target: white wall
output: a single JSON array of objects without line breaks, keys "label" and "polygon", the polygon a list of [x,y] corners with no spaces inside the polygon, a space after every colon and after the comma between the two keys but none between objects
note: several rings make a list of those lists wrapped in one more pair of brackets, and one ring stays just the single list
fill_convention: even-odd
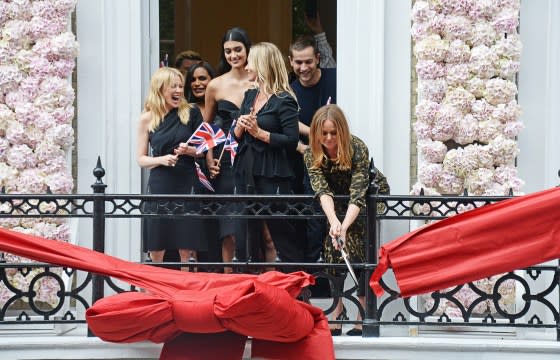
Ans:
[{"label": "white wall", "polygon": [[560,26],[558,20],[560,16],[560,2],[556,0],[540,0],[538,1],[522,1],[520,16],[520,32],[523,48],[519,78],[519,103],[522,107],[523,113],[521,120],[526,127],[519,136],[519,145],[521,152],[518,158],[518,166],[521,178],[527,182],[523,190],[527,193],[537,191],[560,184],[560,180],[557,174],[560,167],[560,93]]},{"label": "white wall", "polygon": [[[157,0],[94,0],[79,0],[76,8],[77,26],[77,37],[81,48],[77,61],[78,87],[77,91],[78,113],[77,145],[78,149],[78,176],[77,193],[92,193],[91,185],[95,180],[91,172],[99,155],[106,172],[104,182],[107,186],[106,193],[140,193],[140,170],[135,160],[136,138],[136,128],[143,101],[142,95],[149,79],[152,42],[149,37],[150,31],[150,7],[155,7],[157,20]],[[137,261],[140,257],[140,228],[138,220],[109,220],[106,229],[106,253]],[[91,221],[84,220],[79,223],[78,240],[81,245],[91,246]]]}]

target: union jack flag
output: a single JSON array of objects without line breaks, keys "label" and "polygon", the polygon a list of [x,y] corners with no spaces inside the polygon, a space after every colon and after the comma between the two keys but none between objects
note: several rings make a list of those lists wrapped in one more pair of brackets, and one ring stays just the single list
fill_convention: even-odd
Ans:
[{"label": "union jack flag", "polygon": [[195,161],[196,170],[198,178],[200,182],[204,187],[213,192],[215,192],[215,191],[210,182],[202,171],[199,164],[196,162]]},{"label": "union jack flag", "polygon": [[[238,143],[235,139],[235,138],[230,131],[227,136],[226,141],[224,145],[224,150],[226,150],[230,152],[230,156],[232,165],[233,165],[235,157],[237,153]],[[234,120],[231,127],[233,128],[235,126],[236,120]]]},{"label": "union jack flag", "polygon": [[198,154],[213,148],[217,145],[226,141],[226,136],[222,130],[218,127],[205,122],[203,122],[195,131],[192,136],[186,142],[194,145],[198,145],[196,149],[196,153]]}]

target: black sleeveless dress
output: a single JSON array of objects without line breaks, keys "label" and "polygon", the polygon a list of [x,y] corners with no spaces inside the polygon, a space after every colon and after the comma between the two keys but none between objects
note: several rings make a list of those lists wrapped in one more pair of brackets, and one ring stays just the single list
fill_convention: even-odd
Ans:
[{"label": "black sleeveless dress", "polygon": [[[229,151],[224,151],[221,159],[220,168],[220,174],[212,182],[216,194],[233,194],[235,185],[232,163]],[[239,114],[239,108],[233,103],[227,100],[217,100],[217,115],[213,123],[221,128],[225,134],[229,133],[232,124]],[[238,229],[234,220],[226,218],[220,218],[219,223],[219,240],[228,235],[234,235]],[[218,159],[222,153],[224,142],[214,149],[214,158]]]},{"label": "black sleeveless dress", "polygon": [[[161,250],[187,249],[196,250],[205,250],[206,240],[202,219],[184,217],[182,218],[149,218],[144,221],[145,227],[144,251]],[[193,158],[189,156],[181,156],[174,167],[160,166],[151,169],[148,182],[148,194],[188,194],[200,192],[200,186],[196,172]],[[169,112],[156,130],[148,135],[153,157],[174,153],[174,149],[178,147],[179,143],[187,141],[193,133],[202,122],[202,116],[198,108],[192,107],[189,122],[185,125],[181,123],[176,109]],[[144,207],[150,212],[167,212],[171,207],[177,213],[187,210],[195,210],[198,204],[181,202],[177,203],[151,202]]]}]

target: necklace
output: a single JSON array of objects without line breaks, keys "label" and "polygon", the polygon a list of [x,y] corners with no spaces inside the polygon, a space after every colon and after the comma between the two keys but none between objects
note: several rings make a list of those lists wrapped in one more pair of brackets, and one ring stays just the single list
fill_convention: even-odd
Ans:
[{"label": "necklace", "polygon": [[[259,91],[258,91],[256,96],[255,97],[252,108],[251,109],[251,114],[255,115],[261,108],[265,106],[268,101],[270,97],[270,96],[266,94]],[[262,94],[263,96],[260,95]]]}]

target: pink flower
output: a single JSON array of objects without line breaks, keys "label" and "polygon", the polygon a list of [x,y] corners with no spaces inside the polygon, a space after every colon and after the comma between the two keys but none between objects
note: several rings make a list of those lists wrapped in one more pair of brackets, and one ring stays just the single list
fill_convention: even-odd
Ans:
[{"label": "pink flower", "polygon": [[7,106],[1,103],[0,104],[0,131],[5,131],[7,128],[9,123],[13,121],[15,121],[15,113]]},{"label": "pink flower", "polygon": [[414,52],[418,59],[425,60],[443,61],[445,59],[448,47],[449,47],[449,41],[443,40],[437,35],[431,35],[416,43],[414,48]]},{"label": "pink flower", "polygon": [[471,40],[472,46],[484,45],[489,47],[493,45],[499,37],[498,34],[492,24],[488,22],[483,20],[484,21],[477,21],[474,25],[473,35]]},{"label": "pink flower", "polygon": [[464,41],[457,39],[450,42],[449,46],[445,60],[448,63],[464,63],[469,61],[471,55],[470,52],[470,47]]},{"label": "pink flower", "polygon": [[442,141],[436,141],[429,140],[425,141],[418,141],[418,147],[419,151],[425,160],[430,163],[442,163],[444,159],[447,152],[447,147]]},{"label": "pink flower", "polygon": [[453,40],[458,39],[466,42],[470,42],[473,34],[473,25],[471,21],[467,17],[463,16],[450,15],[445,18],[443,34],[443,38],[447,40]]},{"label": "pink flower", "polygon": [[494,17],[498,10],[498,8],[495,4],[495,0],[476,0],[472,5],[469,11],[469,15],[473,20],[480,19],[484,19],[488,20]]},{"label": "pink flower", "polygon": [[513,165],[515,159],[519,153],[519,149],[516,141],[511,139],[506,138],[501,135],[499,135],[489,143],[490,151],[494,158],[494,163],[496,166]]},{"label": "pink flower", "polygon": [[511,34],[506,37],[501,38],[492,46],[492,50],[497,56],[509,59],[518,61],[520,59],[522,48],[522,44],[518,35],[516,34]]},{"label": "pink flower", "polygon": [[454,173],[445,169],[445,164],[444,166],[444,170],[441,175],[439,185],[436,189],[442,194],[459,194],[463,191],[464,187],[464,182],[463,178],[458,176]]},{"label": "pink flower", "polygon": [[436,102],[441,102],[443,99],[447,90],[447,82],[442,79],[438,79],[434,80],[425,80],[419,81],[418,90],[419,96],[423,99]]},{"label": "pink flower", "polygon": [[418,179],[424,184],[429,187],[433,187],[433,188],[437,187],[440,181],[441,175],[443,171],[443,165],[440,163],[430,163],[419,168]]},{"label": "pink flower", "polygon": [[63,149],[67,150],[74,142],[73,132],[73,128],[68,124],[57,124],[47,129],[46,134],[45,133],[47,139],[49,139],[54,143],[58,145]]},{"label": "pink flower", "polygon": [[19,70],[17,66],[13,65],[0,65],[0,92],[5,93],[17,89],[18,83],[22,81],[24,74]]},{"label": "pink flower", "polygon": [[513,80],[513,78],[519,71],[520,67],[520,63],[521,62],[502,58],[497,61],[496,66],[499,75],[503,78],[509,80]]},{"label": "pink flower", "polygon": [[52,140],[44,139],[38,143],[35,148],[35,153],[39,162],[45,162],[52,159],[59,158],[64,159],[65,155],[64,150],[62,150],[58,144],[55,144]]},{"label": "pink flower", "polygon": [[53,194],[68,194],[72,192],[73,186],[73,180],[71,174],[58,172],[47,176],[47,180],[46,182]]},{"label": "pink flower", "polygon": [[[475,99],[474,95],[468,91],[461,87],[457,87],[447,92],[447,93],[443,101],[443,105],[448,105],[454,108],[463,114],[467,113],[471,111],[472,104],[474,103]],[[456,120],[459,121],[459,119]]]},{"label": "pink flower", "polygon": [[411,13],[412,20],[416,23],[428,22],[434,15],[435,11],[431,9],[429,5],[426,1],[419,0],[414,3]]},{"label": "pink flower", "polygon": [[8,126],[6,130],[6,139],[13,145],[21,145],[27,143],[28,139],[25,130],[24,126],[20,123],[16,121],[8,122]]},{"label": "pink flower", "polygon": [[8,151],[6,156],[8,164],[15,168],[20,170],[31,167],[35,167],[37,163],[36,157],[31,148],[24,144],[18,145],[13,145]]},{"label": "pink flower", "polygon": [[420,141],[426,140],[430,140],[431,138],[432,131],[431,130],[431,126],[426,123],[421,121],[418,121],[413,124],[413,128],[416,134],[417,139]]},{"label": "pink flower", "polygon": [[520,134],[522,129],[524,129],[524,124],[519,121],[511,121],[506,123],[503,129],[503,133],[505,137],[510,139],[514,139]]},{"label": "pink flower", "polygon": [[416,111],[416,115],[418,120],[426,123],[431,124],[435,118],[440,108],[440,104],[436,102],[427,100],[420,100],[415,109]]},{"label": "pink flower", "polygon": [[432,140],[446,141],[452,139],[455,132],[457,122],[458,122],[461,117],[461,113],[455,108],[449,105],[443,105],[438,112],[434,121],[432,131]]},{"label": "pink flower", "polygon": [[456,63],[452,64],[448,64],[446,67],[446,80],[449,87],[464,87],[470,78],[471,77],[469,64],[463,63]]},{"label": "pink flower", "polygon": [[482,143],[486,144],[488,143],[502,133],[503,125],[499,121],[491,119],[492,120],[480,121],[478,125],[479,127],[479,135],[478,140]]},{"label": "pink flower", "polygon": [[478,121],[484,121],[489,120],[494,108],[493,106],[488,103],[485,99],[481,99],[479,100],[475,100],[472,105],[472,114],[477,120]]},{"label": "pink flower", "polygon": [[474,95],[476,99],[481,99],[484,95],[486,81],[477,77],[471,77],[467,82],[466,86],[466,90],[473,94]]},{"label": "pink flower", "polygon": [[0,137],[0,163],[2,163],[5,161],[7,152],[10,146],[10,144],[8,140],[4,137]]},{"label": "pink flower", "polygon": [[478,139],[478,121],[474,118],[472,114],[466,114],[457,124],[456,131],[454,137],[455,142],[463,145],[471,143]]},{"label": "pink flower", "polygon": [[429,23],[414,23],[411,28],[411,35],[414,41],[418,41],[432,34],[432,31]]},{"label": "pink flower", "polygon": [[506,80],[498,78],[495,78],[487,81],[486,86],[485,98],[490,104],[495,105],[508,103],[513,100],[514,100],[517,93],[517,88],[515,84],[511,81]]},{"label": "pink flower", "polygon": [[443,63],[432,60],[419,60],[416,65],[416,71],[418,75],[419,79],[435,79],[445,77],[446,72]]},{"label": "pink flower", "polygon": [[502,33],[515,33],[519,24],[519,13],[518,9],[504,8],[495,16],[493,24],[497,32]]},{"label": "pink flower", "polygon": [[494,174],[493,170],[485,168],[480,168],[472,171],[468,173],[465,179],[465,184],[467,188],[469,194],[473,195],[478,196],[482,195],[487,188],[489,188],[493,180],[493,176]]},{"label": "pink flower", "polygon": [[459,15],[463,16],[468,14],[473,5],[474,0],[440,0],[442,7],[442,12],[445,14],[450,14]]},{"label": "pink flower", "polygon": [[20,171],[18,184],[17,185],[17,192],[24,194],[42,194],[46,193],[47,187],[45,181],[45,176],[39,171],[35,168],[28,168]]}]

